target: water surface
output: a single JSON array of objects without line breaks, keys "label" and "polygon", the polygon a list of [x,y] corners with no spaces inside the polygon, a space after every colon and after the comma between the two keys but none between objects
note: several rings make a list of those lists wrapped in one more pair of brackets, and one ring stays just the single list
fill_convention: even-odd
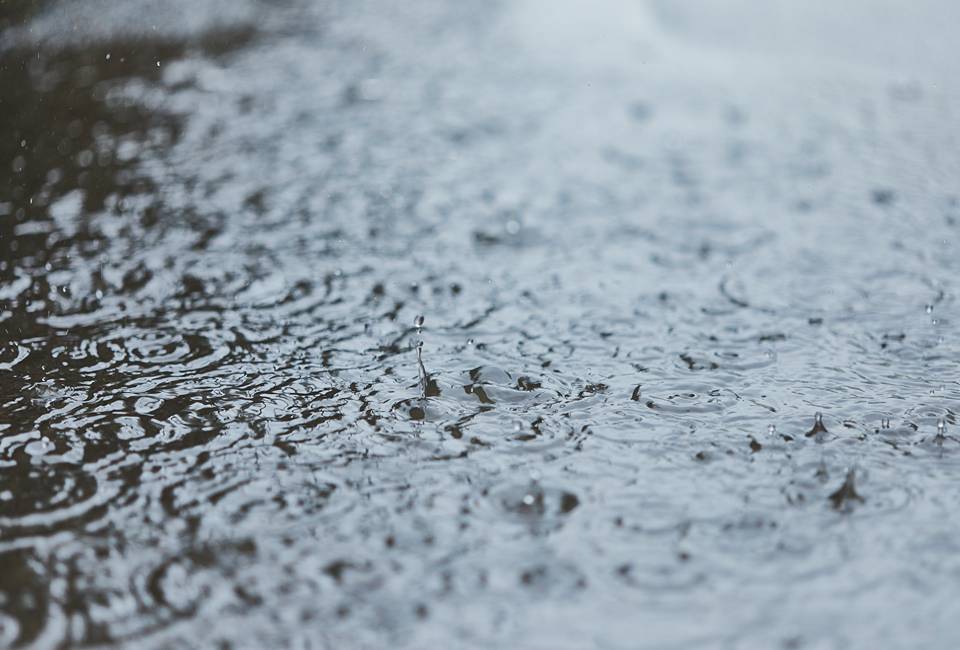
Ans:
[{"label": "water surface", "polygon": [[0,259],[0,647],[475,648],[952,648],[958,635],[960,560],[957,318],[960,134],[952,4],[694,2],[507,3],[331,1],[116,3],[17,3],[0,26]]}]

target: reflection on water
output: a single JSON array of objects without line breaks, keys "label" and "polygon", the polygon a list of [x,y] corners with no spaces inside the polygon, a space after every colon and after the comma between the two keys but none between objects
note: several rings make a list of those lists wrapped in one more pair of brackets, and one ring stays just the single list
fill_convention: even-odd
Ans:
[{"label": "reflection on water", "polygon": [[111,23],[109,5],[96,29],[57,14],[59,3],[12,3],[0,24],[12,35],[0,56],[0,647],[282,647],[766,648],[944,646],[953,638],[958,526],[950,512],[957,493],[957,271],[957,86],[920,60],[894,70],[853,61],[837,67],[756,43],[746,52],[701,36],[712,15],[607,2],[588,8],[569,2],[546,16],[540,2],[491,7],[433,1],[402,8],[379,3],[264,2],[234,21],[211,0],[209,24],[180,30],[177,14]]}]

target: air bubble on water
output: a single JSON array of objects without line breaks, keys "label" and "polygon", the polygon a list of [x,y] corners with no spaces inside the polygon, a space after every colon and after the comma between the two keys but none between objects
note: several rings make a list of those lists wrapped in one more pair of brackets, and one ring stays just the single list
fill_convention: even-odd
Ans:
[{"label": "air bubble on water", "polygon": [[27,454],[31,456],[41,456],[48,453],[54,449],[54,444],[49,440],[44,438],[39,440],[35,440],[27,444],[24,449]]}]

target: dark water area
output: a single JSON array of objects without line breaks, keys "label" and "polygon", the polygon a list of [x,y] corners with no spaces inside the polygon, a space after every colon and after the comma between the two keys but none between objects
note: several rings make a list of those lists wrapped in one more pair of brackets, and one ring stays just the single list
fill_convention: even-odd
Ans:
[{"label": "dark water area", "polygon": [[383,1],[0,2],[0,648],[744,648],[955,648],[960,637],[960,349],[957,281],[960,277],[960,91],[954,54],[959,10],[947,2],[685,2],[381,2]]}]

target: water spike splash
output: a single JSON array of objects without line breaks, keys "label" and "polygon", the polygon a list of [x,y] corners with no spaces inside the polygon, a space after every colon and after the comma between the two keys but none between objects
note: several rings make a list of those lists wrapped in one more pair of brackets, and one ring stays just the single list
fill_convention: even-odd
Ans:
[{"label": "water spike splash", "polygon": [[946,425],[945,420],[941,418],[937,423],[937,433],[934,439],[934,441],[937,445],[942,447],[946,439]]},{"label": "water spike splash", "polygon": [[815,421],[813,427],[804,435],[807,437],[816,437],[816,442],[822,442],[824,438],[824,435],[829,432],[823,422],[822,413],[818,411],[815,415]]},{"label": "water spike splash", "polygon": [[841,487],[830,495],[829,498],[834,508],[838,510],[847,511],[852,507],[852,502],[857,501],[864,504],[865,500],[856,490],[855,482],[856,480],[856,474],[855,469],[850,468],[847,473],[845,480]]},{"label": "water spike splash", "polygon": [[422,357],[423,341],[419,341],[417,345],[417,359],[419,384],[421,395],[421,399],[425,399],[427,395],[429,383],[429,376],[423,363]]}]

